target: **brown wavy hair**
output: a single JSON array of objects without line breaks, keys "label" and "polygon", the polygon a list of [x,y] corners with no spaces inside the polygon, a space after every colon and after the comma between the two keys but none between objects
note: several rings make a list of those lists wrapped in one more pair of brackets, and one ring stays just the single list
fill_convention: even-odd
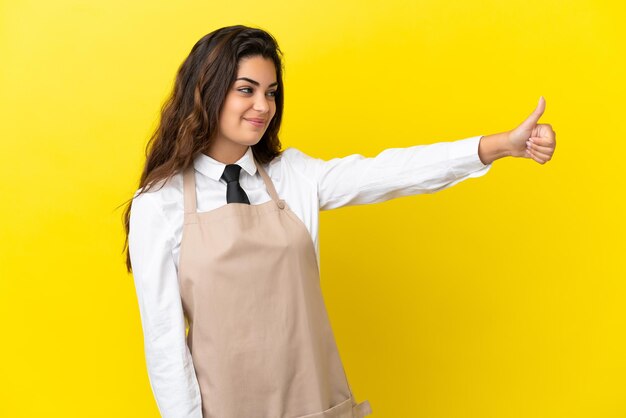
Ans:
[{"label": "brown wavy hair", "polygon": [[[273,36],[264,30],[240,25],[234,25],[220,28],[202,37],[193,47],[188,56],[179,67],[172,93],[162,106],[160,122],[146,145],[146,161],[139,182],[137,195],[147,192],[162,179],[164,184],[176,173],[182,171],[192,164],[196,155],[208,149],[218,130],[219,117],[227,94],[235,81],[240,60],[247,57],[258,56],[273,60],[278,84],[275,95],[276,111],[260,141],[252,147],[254,157],[261,163],[268,163],[282,152],[278,135],[282,118],[284,99],[282,52]],[[132,272],[128,242],[130,214],[133,197],[128,200],[122,217],[126,236],[122,252],[126,253],[126,270]]]}]

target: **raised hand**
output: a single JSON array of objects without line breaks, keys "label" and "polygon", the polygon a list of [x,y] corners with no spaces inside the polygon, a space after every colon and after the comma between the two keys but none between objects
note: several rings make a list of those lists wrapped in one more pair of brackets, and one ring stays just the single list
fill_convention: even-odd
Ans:
[{"label": "raised hand", "polygon": [[508,139],[512,156],[518,157],[531,158],[540,164],[544,164],[551,159],[554,153],[556,144],[556,135],[550,124],[537,124],[544,111],[546,106],[545,99],[541,95],[538,105],[531,115],[516,128],[508,132]]}]

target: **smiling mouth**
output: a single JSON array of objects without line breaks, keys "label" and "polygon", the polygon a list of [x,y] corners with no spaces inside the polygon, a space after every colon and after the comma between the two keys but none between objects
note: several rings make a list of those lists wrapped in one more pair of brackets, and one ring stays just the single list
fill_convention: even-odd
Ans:
[{"label": "smiling mouth", "polygon": [[254,126],[257,127],[261,127],[265,125],[265,121],[258,121],[247,119],[243,118]]}]

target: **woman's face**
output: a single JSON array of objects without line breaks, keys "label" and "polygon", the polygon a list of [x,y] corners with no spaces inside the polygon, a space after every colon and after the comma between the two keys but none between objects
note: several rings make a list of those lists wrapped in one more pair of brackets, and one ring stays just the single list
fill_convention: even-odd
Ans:
[{"label": "woman's face", "polygon": [[224,159],[235,161],[244,154],[248,146],[252,146],[260,141],[276,111],[275,97],[278,86],[274,61],[258,56],[244,58],[240,60],[236,80],[228,92],[220,115],[218,133],[211,146],[209,152],[210,156],[219,160]]}]

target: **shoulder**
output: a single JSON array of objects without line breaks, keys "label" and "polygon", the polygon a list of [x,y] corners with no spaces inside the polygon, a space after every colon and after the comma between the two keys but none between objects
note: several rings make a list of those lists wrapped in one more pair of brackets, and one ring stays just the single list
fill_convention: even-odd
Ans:
[{"label": "shoulder", "polygon": [[281,158],[281,157],[291,163],[295,163],[295,164],[304,162],[310,160],[315,160],[314,158],[305,153],[299,149],[294,147],[288,147],[282,151],[281,155],[276,158]]},{"label": "shoulder", "polygon": [[288,147],[282,151],[280,155],[275,158],[269,163],[268,172],[272,178],[278,180],[284,175],[290,178],[299,179],[300,182],[305,181],[306,183],[315,184],[317,175],[317,166],[320,160],[312,157],[295,147]]},{"label": "shoulder", "polygon": [[309,171],[322,161],[309,155],[297,148],[293,147],[289,147],[282,151],[281,155],[273,160],[271,164],[278,159],[283,161],[289,167],[298,171]]},{"label": "shoulder", "polygon": [[159,180],[149,187],[143,187],[136,190],[132,199],[131,214],[140,215],[156,214],[160,212],[161,216],[164,216],[173,209],[175,209],[182,205],[183,193],[182,191],[183,187],[182,173],[178,172],[168,179]]}]

